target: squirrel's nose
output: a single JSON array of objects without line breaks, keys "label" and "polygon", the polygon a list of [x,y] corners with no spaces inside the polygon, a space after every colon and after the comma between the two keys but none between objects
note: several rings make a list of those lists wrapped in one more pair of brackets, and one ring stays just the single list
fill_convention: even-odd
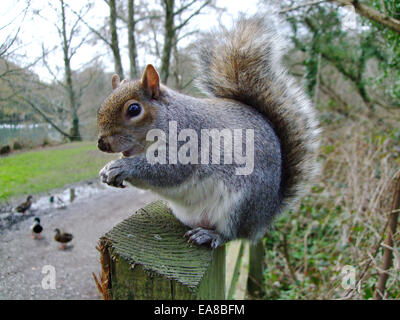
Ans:
[{"label": "squirrel's nose", "polygon": [[104,137],[99,137],[98,142],[98,148],[102,151],[106,152],[110,152],[111,151],[110,144],[105,141]]}]

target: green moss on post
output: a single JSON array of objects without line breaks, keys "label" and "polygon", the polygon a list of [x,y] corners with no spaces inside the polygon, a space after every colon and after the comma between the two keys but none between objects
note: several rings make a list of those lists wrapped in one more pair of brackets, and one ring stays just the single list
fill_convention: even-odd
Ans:
[{"label": "green moss on post", "polygon": [[250,297],[255,298],[260,298],[264,295],[263,282],[264,267],[265,251],[262,239],[256,244],[250,246],[249,272],[248,277],[247,287],[247,291]]},{"label": "green moss on post", "polygon": [[111,299],[173,299],[225,299],[225,246],[213,251],[206,247],[190,246],[183,236],[188,229],[174,217],[164,202],[156,201],[139,210],[133,215],[116,226],[102,237],[100,241],[105,251],[102,257],[109,256],[110,273],[104,277],[108,279],[108,288]]}]

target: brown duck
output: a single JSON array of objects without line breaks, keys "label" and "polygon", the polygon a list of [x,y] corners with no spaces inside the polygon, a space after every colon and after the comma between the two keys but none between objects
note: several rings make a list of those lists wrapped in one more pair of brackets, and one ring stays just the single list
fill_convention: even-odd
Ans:
[{"label": "brown duck", "polygon": [[27,210],[29,210],[32,204],[32,200],[33,198],[30,194],[27,198],[27,200],[19,205],[15,208],[16,211],[24,214]]},{"label": "brown duck", "polygon": [[62,232],[57,228],[54,230],[56,233],[54,237],[55,241],[61,243],[60,249],[64,249],[66,248],[66,244],[72,240],[73,239],[73,235],[69,233]]}]

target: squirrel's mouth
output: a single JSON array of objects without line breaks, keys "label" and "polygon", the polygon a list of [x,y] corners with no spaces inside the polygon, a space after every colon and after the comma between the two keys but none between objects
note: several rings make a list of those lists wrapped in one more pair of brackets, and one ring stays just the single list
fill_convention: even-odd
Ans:
[{"label": "squirrel's mouth", "polygon": [[125,157],[129,157],[133,155],[134,155],[134,147],[131,148],[127,150],[122,152],[122,155]]}]

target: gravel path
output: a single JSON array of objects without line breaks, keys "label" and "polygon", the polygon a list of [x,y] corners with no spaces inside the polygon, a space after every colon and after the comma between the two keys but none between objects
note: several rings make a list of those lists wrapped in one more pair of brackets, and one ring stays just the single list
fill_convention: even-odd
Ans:
[{"label": "gravel path", "polygon": [[[119,189],[102,187],[98,192],[84,199],[77,199],[65,209],[54,209],[43,212],[38,211],[34,214],[40,217],[44,229],[41,240],[34,240],[30,238],[30,226],[33,221],[33,217],[20,222],[10,228],[0,233],[0,299],[101,299],[96,287],[91,272],[100,273],[99,254],[95,247],[100,236],[138,209],[156,198],[153,194],[133,188]],[[74,238],[68,250],[60,250],[54,239],[54,228],[59,228],[73,234]],[[56,274],[56,289],[42,289],[42,280],[49,273],[41,273],[46,265],[54,266]]]}]

